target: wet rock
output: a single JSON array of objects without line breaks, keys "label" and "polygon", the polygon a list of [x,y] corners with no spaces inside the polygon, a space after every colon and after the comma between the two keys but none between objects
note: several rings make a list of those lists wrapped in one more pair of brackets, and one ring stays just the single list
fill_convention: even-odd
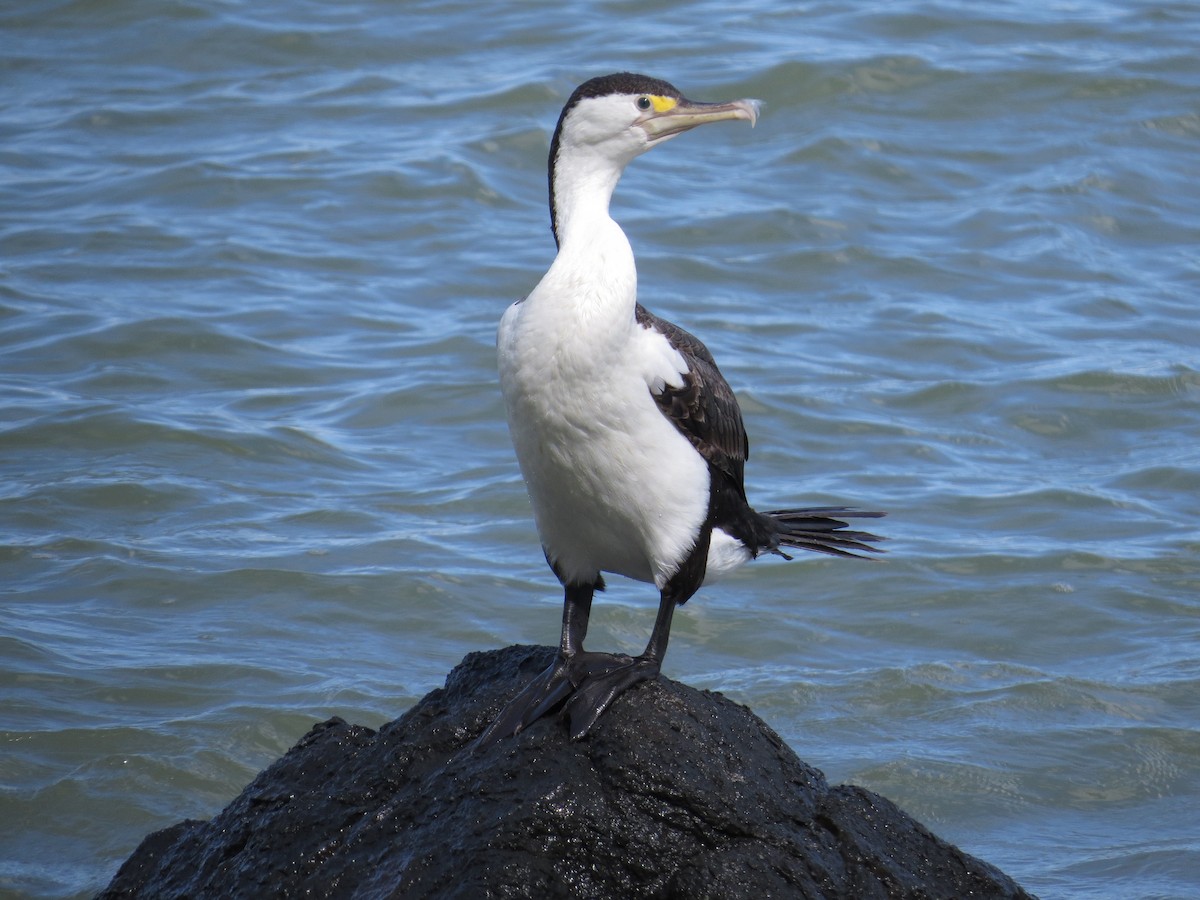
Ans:
[{"label": "wet rock", "polygon": [[149,836],[122,867],[101,897],[189,898],[284,897],[442,898],[1027,897],[1005,874],[943,842],[884,798],[858,787],[828,785],[820,772],[804,763],[751,711],[721,696],[663,679],[637,686],[619,698],[586,740],[571,743],[562,722],[550,717],[518,736],[475,754],[471,742],[530,677],[550,664],[552,648],[524,646],[468,655],[439,689],[377,732],[335,718],[316,726],[212,821],[185,821]]}]

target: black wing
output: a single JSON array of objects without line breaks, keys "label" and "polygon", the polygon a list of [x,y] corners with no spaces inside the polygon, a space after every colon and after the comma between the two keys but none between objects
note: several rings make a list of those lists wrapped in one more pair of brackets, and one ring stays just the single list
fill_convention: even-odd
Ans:
[{"label": "black wing", "polygon": [[637,324],[661,333],[687,362],[688,370],[683,376],[683,386],[679,388],[668,386],[653,395],[660,409],[709,463],[730,476],[744,499],[744,464],[749,455],[749,443],[736,397],[720,372],[710,352],[698,338],[674,324],[655,316],[638,303],[635,312]]}]

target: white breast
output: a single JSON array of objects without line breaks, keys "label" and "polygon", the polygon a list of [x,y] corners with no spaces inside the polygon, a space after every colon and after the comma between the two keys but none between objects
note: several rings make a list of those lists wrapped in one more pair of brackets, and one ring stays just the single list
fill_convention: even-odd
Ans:
[{"label": "white breast", "polygon": [[499,332],[499,369],[510,429],[528,488],[540,537],[550,559],[568,581],[589,582],[604,570],[663,586],[692,547],[708,510],[709,479],[706,463],[656,406],[649,389],[667,384],[679,385],[685,362],[663,337],[636,324],[633,313],[636,279],[629,245],[617,228],[620,239],[589,247],[588,259],[602,266],[603,278],[577,269],[563,252],[531,295],[505,312]]}]

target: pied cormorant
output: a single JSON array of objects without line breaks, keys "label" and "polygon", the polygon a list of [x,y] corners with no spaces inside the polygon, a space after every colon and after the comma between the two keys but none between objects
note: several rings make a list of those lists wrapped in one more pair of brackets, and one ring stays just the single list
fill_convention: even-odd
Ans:
[{"label": "pied cormorant", "polygon": [[[742,477],[749,444],[736,398],[704,345],[690,333],[650,313],[637,302],[635,261],[628,239],[609,213],[610,198],[625,167],[638,155],[698,125],[726,120],[757,121],[759,102],[700,103],[687,100],[672,84],[640,75],[621,73],[591,79],[574,90],[558,119],[549,154],[550,214],[558,256],[534,289],[504,313],[498,332],[499,373],[510,431],[547,561],[566,591],[560,647],[556,661],[513,699],[481,736],[478,747],[516,733],[563,703],[572,738],[583,737],[622,690],[659,674],[675,606],[686,602],[703,583],[767,551],[784,555],[780,546],[846,556],[872,550],[873,534],[849,530],[842,518],[883,515],[834,506],[758,513],[748,504]],[[602,572],[654,583],[661,595],[658,615],[644,653],[638,657],[587,651],[583,647],[594,592],[604,588]]]}]

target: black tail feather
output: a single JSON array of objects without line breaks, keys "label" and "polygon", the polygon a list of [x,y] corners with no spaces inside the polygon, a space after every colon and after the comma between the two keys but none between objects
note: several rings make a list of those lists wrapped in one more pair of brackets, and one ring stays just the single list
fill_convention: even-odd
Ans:
[{"label": "black tail feather", "polygon": [[779,544],[786,547],[824,553],[837,556],[867,559],[862,553],[884,553],[882,549],[871,545],[887,539],[865,531],[847,530],[848,523],[842,519],[859,518],[878,518],[887,514],[875,511],[862,511],[847,507],[819,507],[813,508],[774,511],[763,513],[774,526]]}]

